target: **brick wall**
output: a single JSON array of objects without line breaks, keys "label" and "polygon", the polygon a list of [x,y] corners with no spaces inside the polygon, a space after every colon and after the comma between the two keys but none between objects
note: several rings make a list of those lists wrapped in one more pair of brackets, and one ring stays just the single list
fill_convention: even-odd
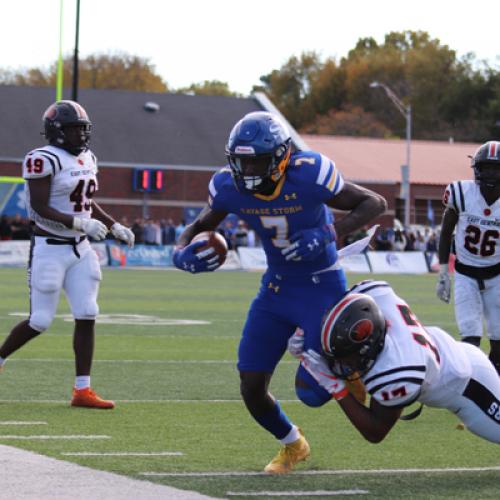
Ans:
[{"label": "brick wall", "polygon": [[[159,193],[148,193],[147,198],[147,209],[149,216],[156,219],[171,218],[177,223],[183,218],[183,206],[203,206],[207,200],[208,190],[208,184],[213,172],[203,171],[165,170],[165,190]],[[117,218],[124,216],[131,220],[142,216],[144,194],[132,191],[132,167],[112,167],[100,166],[99,173],[99,189],[96,198],[104,209]],[[377,220],[383,227],[392,226],[396,208],[396,201],[399,196],[399,183],[386,184],[366,183],[365,187],[383,195],[388,203],[388,212]],[[445,186],[429,185],[416,185],[411,188],[412,204],[416,198],[435,198],[439,199]],[[21,176],[21,163],[9,162],[0,162],[0,175],[15,176]]]}]

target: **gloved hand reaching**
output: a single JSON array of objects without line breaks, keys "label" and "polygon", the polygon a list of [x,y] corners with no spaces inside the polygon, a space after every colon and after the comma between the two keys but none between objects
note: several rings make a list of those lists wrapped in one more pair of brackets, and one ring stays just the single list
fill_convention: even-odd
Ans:
[{"label": "gloved hand reaching", "polygon": [[324,389],[332,395],[336,400],[340,400],[347,396],[349,392],[344,381],[334,376],[327,364],[325,360],[320,354],[310,348],[307,352],[303,352],[301,364]]},{"label": "gloved hand reaching", "polygon": [[292,260],[313,260],[323,252],[324,252],[328,244],[336,240],[336,234],[333,225],[329,224],[321,227],[299,231],[292,235],[290,239],[291,244],[281,251],[287,261]]}]

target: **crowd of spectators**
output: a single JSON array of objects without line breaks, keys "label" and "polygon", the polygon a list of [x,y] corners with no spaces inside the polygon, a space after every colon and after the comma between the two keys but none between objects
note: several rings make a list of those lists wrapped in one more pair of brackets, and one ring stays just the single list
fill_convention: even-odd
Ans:
[{"label": "crowd of spectators", "polygon": [[[180,235],[185,228],[185,221],[181,221],[177,224],[171,219],[160,219],[162,220],[137,218],[130,227],[135,235],[136,243],[142,243],[148,245],[172,245],[176,243]],[[248,228],[245,222],[241,220],[235,224],[231,221],[227,221],[217,229],[224,237],[228,245],[229,249],[236,249],[241,246],[247,246],[251,247],[258,246],[258,242],[254,231]],[[128,221],[125,219],[120,222],[125,225],[129,225]]]},{"label": "crowd of spectators", "polygon": [[30,239],[31,235],[31,229],[29,220],[23,217],[19,214],[14,215],[16,216],[11,217],[4,215],[0,215],[0,240],[23,240]]},{"label": "crowd of spectators", "polygon": [[[420,251],[437,252],[439,234],[436,229],[428,227],[422,227],[406,230],[399,226],[386,228],[379,228],[372,244],[373,250],[398,251]],[[185,221],[175,222],[172,218],[167,219],[137,218],[132,223],[124,217],[120,222],[126,226],[131,228],[135,235],[137,244],[154,245],[174,245],[185,227]],[[236,249],[241,246],[248,247],[260,246],[259,239],[253,230],[249,228],[243,220],[236,221],[227,220],[217,229],[225,238],[230,249]],[[0,240],[25,240],[30,238],[31,233],[30,222],[18,214],[12,217],[1,215],[0,220]],[[342,243],[342,247],[366,236],[366,228],[347,236]]]},{"label": "crowd of spectators", "polygon": [[[379,251],[414,251],[437,252],[438,248],[439,232],[435,228],[420,226],[422,227],[413,227],[408,230],[398,226],[386,228],[379,228],[372,243],[372,250]],[[343,244],[347,245],[368,235],[365,228],[345,238]]]}]

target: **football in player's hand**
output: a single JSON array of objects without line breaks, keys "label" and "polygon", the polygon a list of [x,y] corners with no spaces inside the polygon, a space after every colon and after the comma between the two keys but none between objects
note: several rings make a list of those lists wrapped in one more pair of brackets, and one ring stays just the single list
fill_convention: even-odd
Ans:
[{"label": "football in player's hand", "polygon": [[219,265],[222,265],[227,257],[228,247],[227,243],[225,239],[220,233],[213,231],[205,231],[198,234],[191,240],[191,243],[203,240],[207,240],[207,245],[201,246],[197,251],[197,253],[201,251],[205,250],[210,247],[214,249],[215,253],[219,256]]}]

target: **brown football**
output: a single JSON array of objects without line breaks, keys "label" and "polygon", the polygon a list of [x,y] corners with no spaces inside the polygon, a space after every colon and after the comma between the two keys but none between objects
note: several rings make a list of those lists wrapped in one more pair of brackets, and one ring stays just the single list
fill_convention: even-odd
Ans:
[{"label": "brown football", "polygon": [[205,231],[198,234],[192,239],[191,243],[202,240],[208,240],[207,245],[201,247],[197,250],[198,252],[206,249],[207,248],[212,247],[219,256],[219,265],[222,265],[227,257],[228,247],[227,243],[225,239],[220,233],[213,231]]}]

